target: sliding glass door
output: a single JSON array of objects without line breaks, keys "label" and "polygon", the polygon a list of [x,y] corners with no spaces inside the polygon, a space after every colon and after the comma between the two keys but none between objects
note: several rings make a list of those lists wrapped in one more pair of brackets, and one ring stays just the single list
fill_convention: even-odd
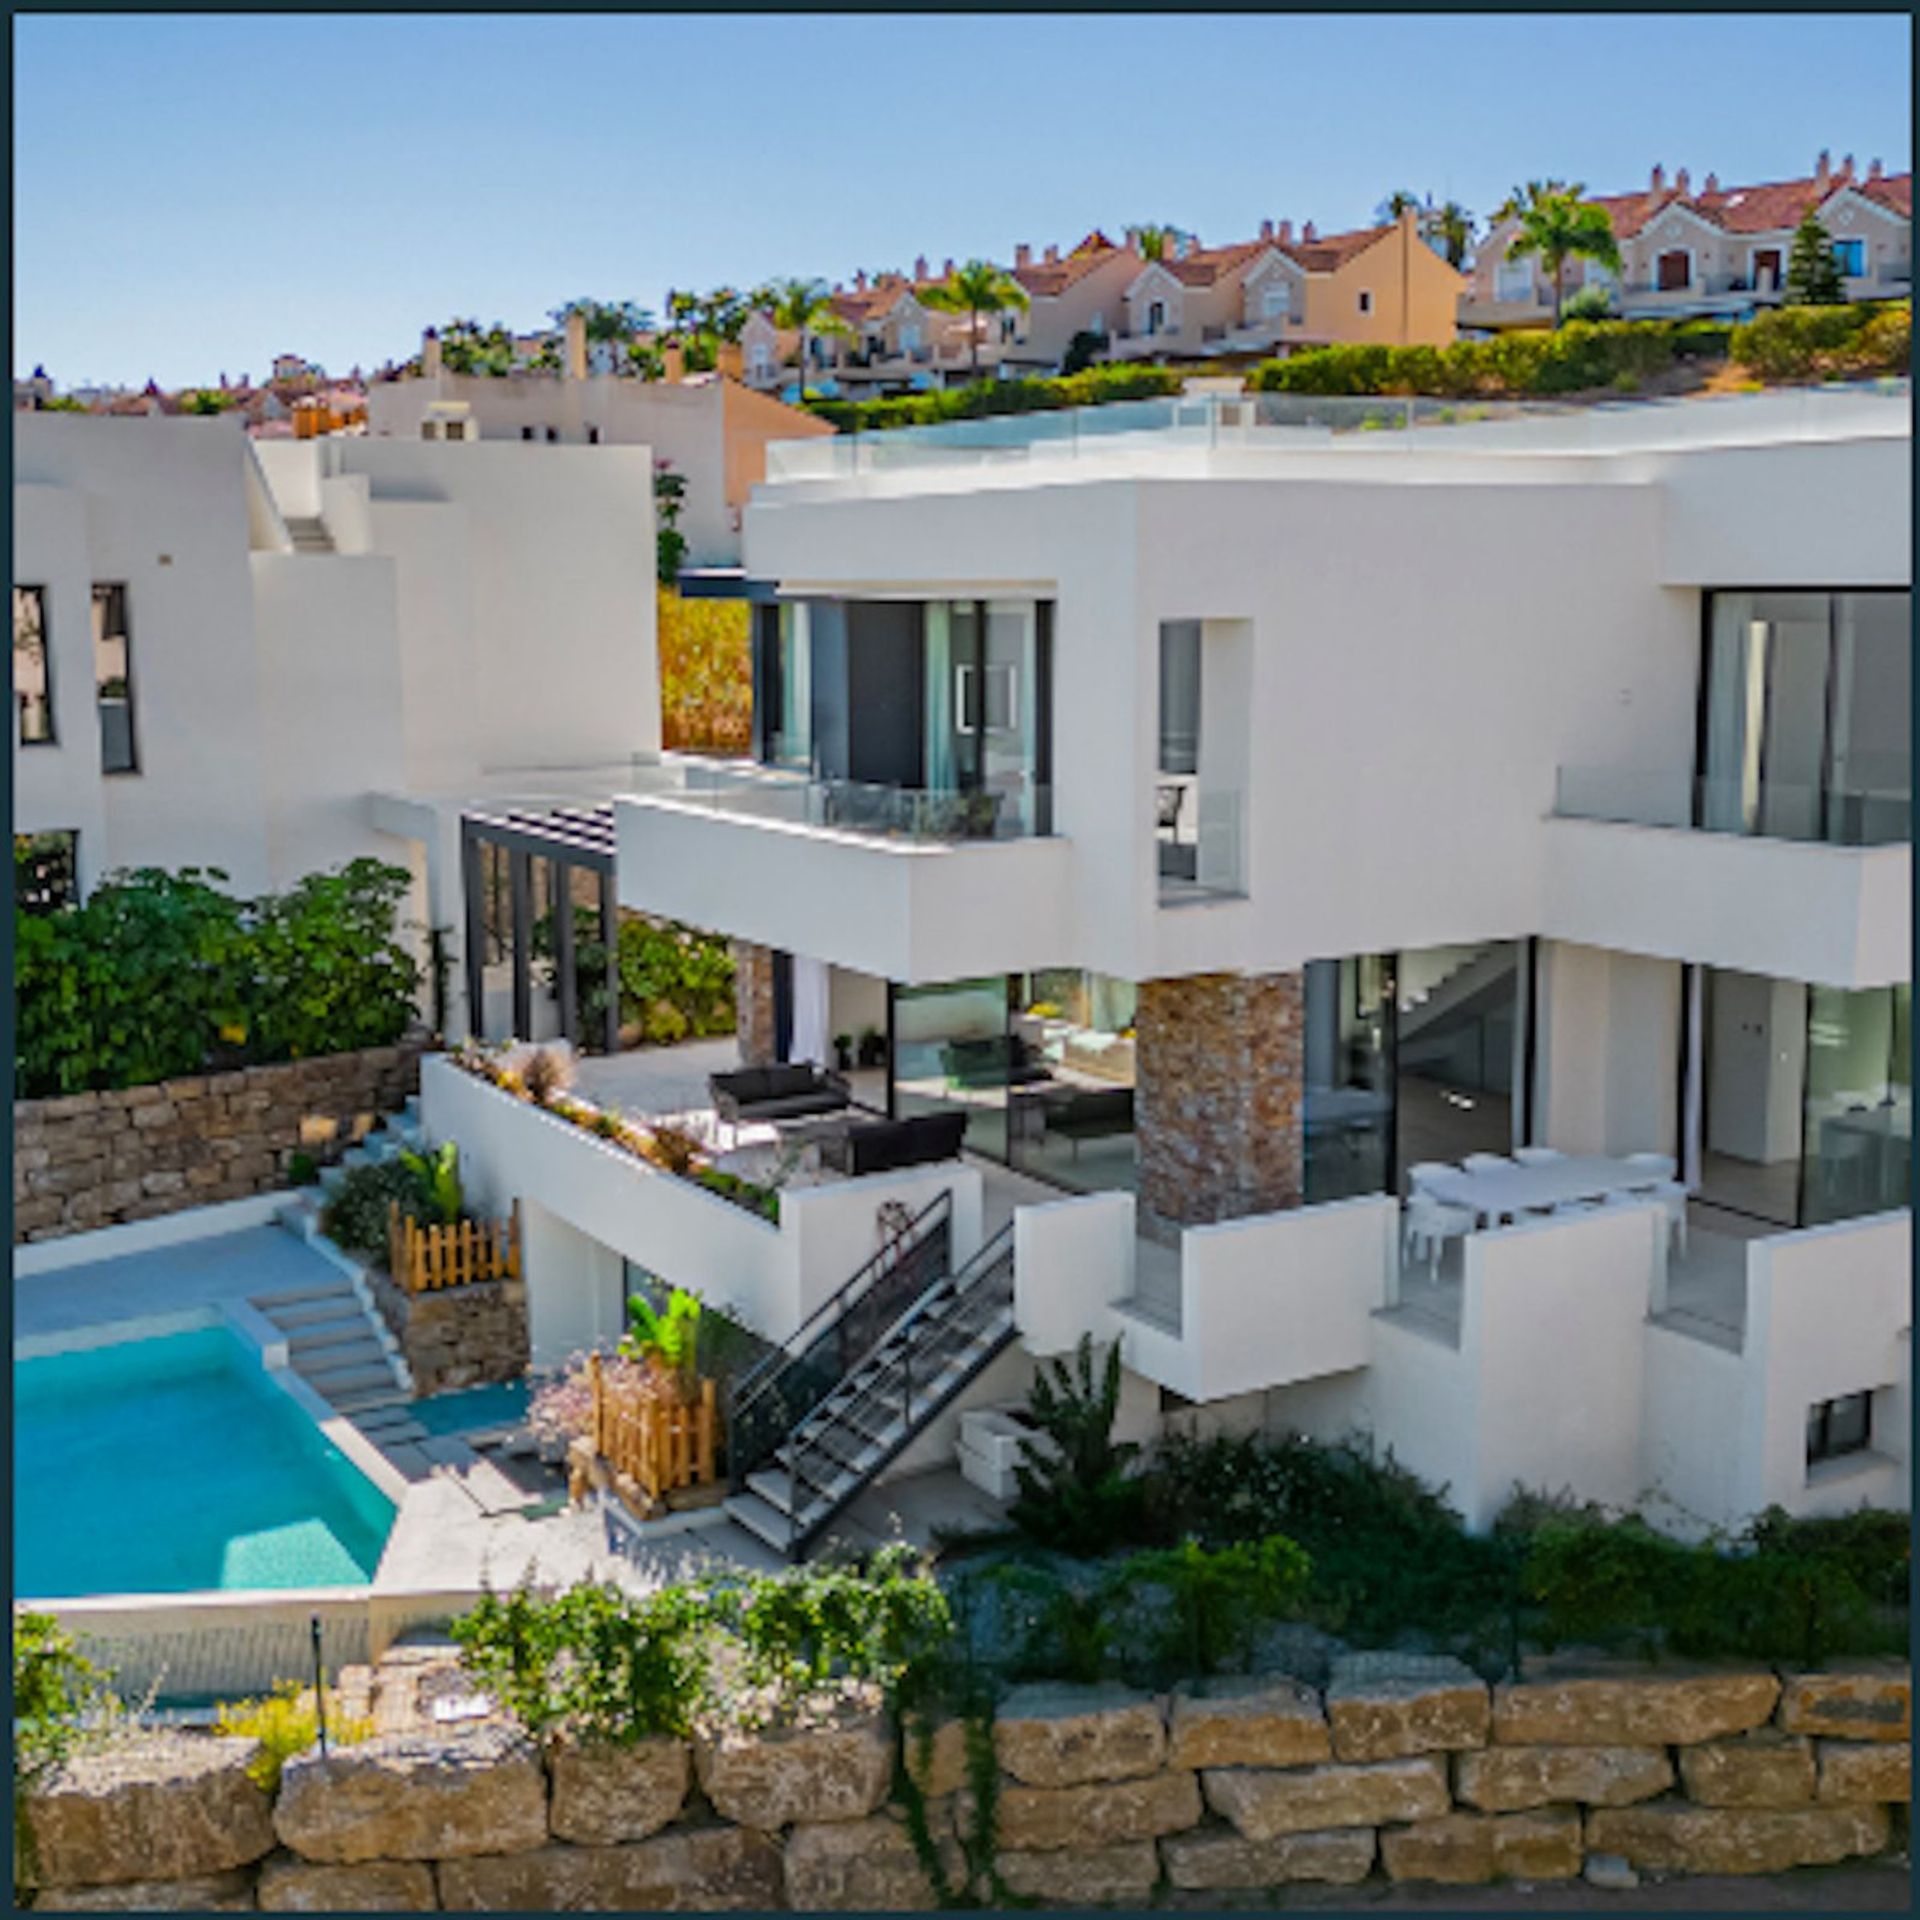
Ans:
[{"label": "sliding glass door", "polygon": [[1909,1206],[1912,1133],[1911,1038],[1911,985],[1854,992],[1815,986],[1809,994],[1802,1200],[1802,1224],[1810,1225]]}]

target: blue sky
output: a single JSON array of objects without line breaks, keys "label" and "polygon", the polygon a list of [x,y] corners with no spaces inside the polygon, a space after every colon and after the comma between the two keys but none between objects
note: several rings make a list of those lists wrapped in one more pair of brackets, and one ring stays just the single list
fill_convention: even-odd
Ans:
[{"label": "blue sky", "polygon": [[261,377],[275,351],[297,351],[339,371],[409,353],[421,327],[458,311],[526,328],[578,293],[658,303],[664,289],[909,265],[916,254],[1010,258],[1015,242],[1071,244],[1091,226],[1171,221],[1216,242],[1250,235],[1264,216],[1351,227],[1400,183],[1486,211],[1517,178],[1557,174],[1609,191],[1642,184],[1653,161],[1734,182],[1802,174],[1822,146],[1905,169],[1911,146],[1910,25],[1904,16],[1814,15],[1155,17],[57,16],[15,19],[15,371],[43,362],[61,383]]}]

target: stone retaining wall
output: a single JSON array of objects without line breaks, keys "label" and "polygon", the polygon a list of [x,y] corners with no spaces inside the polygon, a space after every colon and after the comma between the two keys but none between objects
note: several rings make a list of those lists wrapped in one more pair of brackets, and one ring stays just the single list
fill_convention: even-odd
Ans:
[{"label": "stone retaining wall", "polygon": [[318,1164],[329,1163],[417,1090],[423,1041],[139,1086],[14,1103],[14,1242],[35,1241],[246,1197],[285,1185],[293,1153],[304,1152]]},{"label": "stone retaining wall", "polygon": [[[1192,1894],[1268,1891],[1290,1883],[1553,1881],[1584,1875],[1598,1888],[1632,1885],[1640,1874],[1759,1873],[1880,1853],[1903,1838],[1909,1787],[1910,1675],[1889,1663],[1820,1674],[1539,1665],[1524,1681],[1489,1688],[1456,1661],[1361,1654],[1335,1660],[1323,1690],[1277,1674],[1217,1681],[1157,1697],[1116,1688],[1028,1687],[1003,1700],[994,1729],[998,1874],[1004,1891],[1050,1905],[1146,1902],[1159,1887]],[[617,1751],[562,1746],[546,1754],[501,1721],[452,1732],[386,1734],[362,1745],[289,1760],[276,1799],[246,1778],[249,1741],[165,1734],[79,1760],[23,1806],[40,1908],[489,1909],[902,1909],[936,1904],[895,1792],[898,1740],[881,1714],[850,1711],[808,1730],[646,1741]],[[976,1820],[962,1728],[952,1721],[903,1744],[926,1799],[932,1843],[956,1883]]]},{"label": "stone retaining wall", "polygon": [[368,1277],[376,1303],[399,1344],[418,1396],[479,1385],[517,1381],[525,1376],[530,1360],[525,1280],[484,1281],[414,1294],[403,1289],[381,1267],[369,1266]]}]

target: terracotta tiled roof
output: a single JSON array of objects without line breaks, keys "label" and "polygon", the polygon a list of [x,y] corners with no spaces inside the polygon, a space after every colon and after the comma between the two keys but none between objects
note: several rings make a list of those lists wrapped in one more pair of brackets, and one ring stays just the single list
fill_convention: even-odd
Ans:
[{"label": "terracotta tiled roof", "polygon": [[1195,248],[1180,259],[1164,259],[1160,263],[1185,285],[1202,287],[1211,285],[1224,276],[1245,265],[1266,248],[1269,242],[1256,240],[1215,248]]},{"label": "terracotta tiled roof", "polygon": [[1043,262],[1013,269],[1012,276],[1030,296],[1053,297],[1121,255],[1123,250],[1113,247],[1102,235],[1094,234],[1065,258],[1054,262]]},{"label": "terracotta tiled roof", "polygon": [[1846,187],[1903,218],[1911,218],[1911,173],[1870,180],[1858,173],[1849,181],[1831,175],[1824,195],[1812,175],[1784,181],[1720,188],[1711,193],[1682,194],[1673,185],[1628,194],[1588,197],[1588,203],[1606,209],[1617,237],[1631,239],[1669,208],[1680,205],[1724,231],[1740,235],[1791,231],[1810,206],[1821,206]]},{"label": "terracotta tiled roof", "polygon": [[1332,235],[1316,235],[1313,241],[1296,240],[1288,244],[1274,243],[1279,250],[1295,260],[1309,272],[1333,272],[1354,257],[1392,234],[1397,229],[1389,224]]}]

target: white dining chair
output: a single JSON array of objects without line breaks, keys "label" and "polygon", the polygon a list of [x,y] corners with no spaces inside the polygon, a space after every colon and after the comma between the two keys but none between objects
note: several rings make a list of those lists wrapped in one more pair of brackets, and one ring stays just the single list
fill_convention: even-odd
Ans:
[{"label": "white dining chair", "polygon": [[1461,1163],[1468,1172],[1480,1173],[1511,1172],[1517,1163],[1509,1156],[1482,1152],[1465,1155]]},{"label": "white dining chair", "polygon": [[1638,1152],[1625,1155],[1623,1163],[1639,1172],[1644,1172],[1650,1176],[1650,1183],[1668,1182],[1673,1179],[1677,1170],[1677,1160],[1671,1155],[1648,1152]]},{"label": "white dining chair", "polygon": [[1407,1257],[1416,1257],[1424,1252],[1429,1262],[1430,1280],[1437,1283],[1439,1265],[1446,1240],[1471,1234],[1476,1226],[1476,1216],[1469,1209],[1444,1205],[1427,1194],[1416,1192],[1407,1204],[1404,1225],[1404,1250]]},{"label": "white dining chair", "polygon": [[1543,1146],[1525,1146],[1514,1149],[1512,1158],[1521,1166],[1538,1166],[1549,1165],[1565,1159],[1566,1155],[1562,1150]]},{"label": "white dining chair", "polygon": [[1608,1195],[1605,1204],[1610,1207],[1636,1206],[1659,1203],[1667,1213],[1670,1240],[1683,1258],[1687,1250],[1687,1193],[1684,1185],[1671,1181],[1665,1181],[1651,1187],[1616,1192]]},{"label": "white dining chair", "polygon": [[1430,1186],[1434,1179],[1456,1173],[1458,1169],[1446,1163],[1414,1163],[1408,1170],[1409,1185],[1417,1192]]}]

